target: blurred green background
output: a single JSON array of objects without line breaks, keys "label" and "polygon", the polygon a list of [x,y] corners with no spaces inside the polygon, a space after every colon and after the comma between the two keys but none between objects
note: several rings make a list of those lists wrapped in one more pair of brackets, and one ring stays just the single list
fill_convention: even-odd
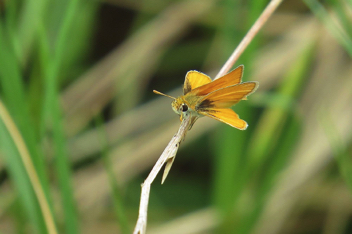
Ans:
[{"label": "blurred green background", "polygon": [[[80,233],[131,233],[137,219],[141,184],[179,126],[179,119],[171,109],[170,99],[152,94],[153,89],[179,97],[186,72],[195,69],[214,77],[269,1],[265,0],[192,0],[188,1],[166,0],[87,0],[2,0],[0,6],[0,233]],[[172,169],[164,185],[160,185],[161,174],[151,187],[148,223],[148,234],[269,233],[314,233],[333,234],[352,233],[352,104],[352,2],[348,0],[305,1],[287,0],[280,6],[235,65],[245,64],[244,80],[260,81],[260,88],[248,99],[233,108],[250,125],[244,132],[207,118],[199,119],[182,144]]]}]

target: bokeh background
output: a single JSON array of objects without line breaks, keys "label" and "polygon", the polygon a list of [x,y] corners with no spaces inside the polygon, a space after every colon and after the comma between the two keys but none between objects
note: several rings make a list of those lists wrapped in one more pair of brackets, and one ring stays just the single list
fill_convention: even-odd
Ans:
[{"label": "bokeh background", "polygon": [[[170,99],[152,94],[153,89],[175,96],[180,95],[186,71],[195,69],[214,77],[269,1],[265,0],[183,0],[101,0],[2,0],[0,4],[0,99],[1,103],[0,130],[0,233],[47,233],[48,216],[42,214],[33,186],[40,186],[46,195],[41,198],[49,204],[58,233],[103,233],[131,233],[137,219],[141,184],[179,126],[179,117],[171,110]],[[149,209],[148,234],[269,233],[314,233],[333,234],[352,233],[352,140],[352,2],[348,0],[285,0],[234,66],[245,64],[244,80],[260,81],[260,88],[248,98],[233,108],[250,126],[244,132],[207,118],[199,119],[182,144],[165,185],[160,185],[161,174],[152,185]],[[27,149],[35,170],[27,171],[28,161],[22,150]],[[35,184],[32,179],[37,174],[40,183]]]}]

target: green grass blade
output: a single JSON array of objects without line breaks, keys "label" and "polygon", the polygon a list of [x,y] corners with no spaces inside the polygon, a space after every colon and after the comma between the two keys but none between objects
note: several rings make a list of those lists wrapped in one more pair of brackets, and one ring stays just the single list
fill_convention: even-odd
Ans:
[{"label": "green grass blade", "polygon": [[43,158],[40,154],[37,147],[37,136],[32,125],[25,96],[26,96],[22,79],[21,69],[13,48],[8,35],[5,31],[1,21],[0,28],[0,44],[1,48],[0,59],[0,73],[1,95],[9,109],[12,117],[19,129],[25,141],[33,161],[36,171],[37,172],[47,198],[50,202],[48,184]]},{"label": "green grass blade", "polygon": [[239,181],[241,180],[240,176],[242,169],[241,165],[243,162],[243,152],[246,138],[243,131],[237,131],[231,127],[223,126],[219,126],[219,129],[216,134],[215,138],[220,140],[215,144],[215,149],[216,155],[214,166],[215,173],[214,178],[214,185],[213,189],[215,193],[214,196],[214,202],[218,209],[226,215],[232,208],[231,203],[232,205],[237,193],[238,196],[238,191]]},{"label": "green grass blade", "polygon": [[[63,63],[63,57],[65,49],[65,44],[68,40],[70,36],[69,31],[74,21],[74,18],[79,8],[79,0],[74,0],[67,3],[66,9],[57,37],[53,52],[53,56],[49,56],[49,50],[46,46],[42,48],[42,63],[46,64],[44,73],[45,75],[45,85],[46,93],[44,97],[44,101],[42,115],[43,123],[42,121],[41,133],[44,134],[47,126],[52,126],[57,178],[58,180],[61,193],[65,224],[65,233],[73,234],[78,233],[78,218],[73,195],[73,191],[71,183],[71,170],[66,148],[66,142],[63,127],[62,118],[59,100],[59,71]],[[45,41],[43,37],[44,33],[42,33],[42,40]],[[50,43],[42,43],[48,45]],[[45,61],[49,61],[47,65]]]},{"label": "green grass blade", "polygon": [[16,59],[14,51],[3,29],[2,25],[0,25],[0,44],[1,48],[0,59],[0,74],[1,94],[4,101],[9,108],[9,110],[20,130],[27,144],[37,171],[47,194],[48,194],[48,186],[43,157],[39,153],[37,146],[37,135],[32,125],[27,103],[25,102],[26,98],[24,86],[22,79],[21,69],[19,65],[19,61]]},{"label": "green grass blade", "polygon": [[[239,196],[244,183],[243,176],[243,166],[245,162],[244,154],[247,144],[248,137],[252,129],[244,131],[240,131],[227,126],[219,126],[217,141],[215,145],[216,156],[214,178],[213,196],[215,206],[219,209],[222,219],[222,223],[217,231],[220,233],[233,233],[234,230],[241,221],[241,217],[234,217],[232,211]],[[224,24],[219,26],[223,37],[222,48],[225,52],[224,57],[225,59],[236,46],[243,36],[243,32],[236,30],[243,27],[238,25],[234,22],[240,22],[235,18],[240,15],[241,4],[237,1],[225,1],[224,4],[226,5],[224,14],[225,16]],[[251,125],[253,119],[252,110],[247,103],[240,103],[233,109],[239,114],[241,118],[247,121]],[[256,49],[254,45],[252,51],[246,52],[241,56],[241,61],[246,61],[244,77],[248,77],[250,64],[249,54]]]},{"label": "green grass blade", "polygon": [[[48,233],[53,234],[57,233],[53,216],[46,195],[42,186],[29,152],[25,143],[19,131],[11,117],[9,113],[6,109],[2,102],[0,100],[0,115],[2,127],[4,131],[0,132],[4,133],[8,132],[8,134],[3,140],[7,141],[8,145],[2,146],[9,151],[5,153],[12,153],[7,156],[16,155],[16,150],[20,156],[21,162],[16,162],[12,164],[14,168],[14,173],[19,173],[18,171],[19,167],[23,164],[27,177],[28,176],[31,186],[32,186],[41,210],[46,228]],[[38,218],[35,218],[35,221],[38,222],[37,227],[40,228],[43,226],[40,218],[40,212],[34,212]],[[21,174],[21,179],[25,179],[25,175]],[[10,140],[10,138],[13,142],[13,145]],[[23,194],[25,197],[26,193]]]},{"label": "green grass blade", "polygon": [[[63,56],[65,49],[65,44],[68,40],[70,36],[69,33],[70,27],[73,23],[74,17],[78,10],[79,4],[78,0],[69,1],[69,2],[57,37],[56,42],[54,47],[53,56],[51,56],[46,52],[44,52],[44,56],[43,61],[45,63],[47,59],[50,61],[46,66],[45,74],[46,86],[46,94],[44,98],[43,116],[43,120],[42,133],[44,128],[47,123],[48,116],[50,116],[51,108],[55,98],[59,83],[58,80],[59,69],[60,69],[63,62]],[[49,51],[51,50],[46,48],[45,51]],[[44,44],[49,45],[49,42]]]},{"label": "green grass blade", "polygon": [[48,1],[46,0],[31,0],[29,1],[24,1],[21,9],[19,21],[18,31],[17,35],[19,37],[14,40],[18,43],[15,46],[17,53],[19,59],[23,62],[27,60],[30,50],[35,38],[35,34],[41,21],[44,19],[43,15],[46,5]]},{"label": "green grass blade", "polygon": [[330,32],[336,39],[346,50],[351,57],[352,57],[352,39],[347,35],[345,31],[340,28],[331,18],[327,11],[325,9],[323,5],[316,0],[303,0],[306,4],[316,16],[319,20],[321,20],[326,27]]},{"label": "green grass blade", "polygon": [[277,176],[286,165],[297,142],[301,133],[302,125],[301,121],[295,116],[290,116],[285,127],[284,134],[281,134],[280,144],[278,145],[275,153],[275,157],[270,164],[266,170],[266,174],[263,179],[259,192],[260,196],[265,197],[270,190],[272,186],[277,178]]},{"label": "green grass blade", "polygon": [[6,162],[6,167],[8,171],[10,178],[11,182],[15,188],[16,193],[18,193],[20,204],[26,214],[34,229],[34,233],[45,233],[45,225],[30,182],[23,166],[21,159],[17,150],[1,118],[0,123],[0,148],[4,157],[4,161]]},{"label": "green grass blade", "polygon": [[249,147],[248,156],[250,158],[249,167],[249,175],[252,172],[257,170],[264,162],[267,156],[275,146],[276,139],[279,135],[279,131],[283,127],[288,115],[287,111],[292,104],[291,100],[296,96],[304,81],[305,75],[309,67],[314,49],[314,45],[310,45],[298,58],[296,61],[288,71],[283,83],[278,91],[277,102],[279,106],[267,109],[263,114],[255,133],[254,134]]},{"label": "green grass blade", "polygon": [[345,30],[348,35],[349,38],[352,38],[352,29],[351,20],[347,14],[347,13],[349,9],[346,10],[345,8],[349,6],[346,5],[344,6],[341,0],[328,0],[328,3],[332,5],[332,7],[336,13],[336,15],[341,24],[341,25]]},{"label": "green grass blade", "polygon": [[59,108],[59,99],[57,94],[53,102],[52,114],[53,126],[53,131],[55,159],[55,163],[57,176],[61,193],[63,207],[65,220],[65,226],[66,228],[65,233],[73,234],[78,233],[78,221],[75,202],[74,199],[73,194],[70,163],[69,164],[66,148],[66,142],[64,134],[63,129],[62,117]]},{"label": "green grass blade", "polygon": [[102,146],[102,157],[106,172],[107,173],[112,192],[113,198],[114,211],[122,234],[127,234],[131,233],[131,230],[128,224],[128,220],[126,216],[125,208],[124,208],[122,195],[119,187],[118,187],[114,172],[112,166],[111,160],[109,159],[108,152],[108,146],[106,132],[104,131],[102,118],[101,116],[97,118],[96,119],[96,123],[97,127],[101,129],[100,134],[99,133]]},{"label": "green grass blade", "polygon": [[[216,160],[214,164],[214,182],[213,189],[214,193],[213,195],[214,203],[221,213],[228,213],[231,208],[229,204],[232,204],[233,198],[235,191],[234,185],[235,181],[234,178],[238,178],[238,172],[241,156],[243,152],[243,134],[227,126],[219,126],[219,129],[216,135],[221,136],[216,138],[221,140],[215,143],[214,150],[216,154]],[[222,2],[225,6],[224,19],[223,24],[219,25],[218,31],[221,33],[222,41],[222,50],[223,52],[221,57],[227,58],[240,39],[240,34],[236,31],[237,25],[234,25],[236,21],[234,16],[238,15],[239,11],[238,11],[240,4],[236,1],[229,1],[227,0]]]},{"label": "green grass blade", "polygon": [[[245,177],[248,180],[253,179],[254,174],[257,178],[257,187],[255,190],[255,198],[253,198],[253,209],[241,225],[239,233],[249,233],[254,224],[260,215],[265,201],[266,192],[270,191],[272,185],[271,181],[282,168],[284,164],[290,155],[289,151],[281,149],[280,155],[278,151],[280,139],[287,137],[291,140],[294,139],[297,133],[291,128],[284,128],[290,125],[288,121],[290,116],[289,110],[292,109],[291,102],[287,101],[286,106],[273,106],[266,109],[260,119],[255,132],[248,147],[248,154],[249,162]],[[315,47],[313,42],[302,53],[291,66],[283,80],[278,92],[280,99],[293,100],[298,94],[304,83],[305,78],[311,64]],[[294,142],[287,142],[287,145],[294,144]]]},{"label": "green grass blade", "polygon": [[351,155],[347,146],[346,143],[342,140],[334,122],[328,114],[327,116],[328,110],[320,113],[320,121],[322,126],[325,131],[327,137],[330,142],[331,147],[341,174],[350,190],[352,193],[352,162]]}]

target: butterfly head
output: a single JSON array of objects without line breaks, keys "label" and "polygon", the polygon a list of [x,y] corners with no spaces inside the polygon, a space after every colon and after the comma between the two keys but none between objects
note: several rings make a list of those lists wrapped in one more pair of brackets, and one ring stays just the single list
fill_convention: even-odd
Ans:
[{"label": "butterfly head", "polygon": [[154,93],[168,97],[175,100],[171,103],[171,104],[173,111],[179,115],[180,115],[181,121],[183,117],[189,113],[190,109],[189,107],[183,98],[183,96],[181,96],[177,98],[175,98],[171,96],[161,93],[155,90],[153,90]]},{"label": "butterfly head", "polygon": [[190,117],[190,122],[189,127],[188,129],[190,130],[195,122],[201,115],[200,115],[190,107],[188,103],[184,98],[184,96],[180,96],[172,102],[172,108],[176,114],[177,113],[180,117],[180,121],[182,122],[185,118]]},{"label": "butterfly head", "polygon": [[173,110],[174,110],[174,112],[181,116],[184,115],[189,112],[189,108],[187,104],[185,102],[180,96],[179,98],[175,99],[172,103],[171,105]]}]

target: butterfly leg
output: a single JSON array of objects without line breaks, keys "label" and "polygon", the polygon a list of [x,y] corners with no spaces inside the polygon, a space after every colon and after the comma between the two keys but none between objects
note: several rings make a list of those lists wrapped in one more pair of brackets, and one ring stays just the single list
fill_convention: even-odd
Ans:
[{"label": "butterfly leg", "polygon": [[189,125],[189,130],[191,130],[191,127],[192,129],[194,123],[195,123],[198,118],[199,117],[195,116],[191,118],[190,127]]}]

